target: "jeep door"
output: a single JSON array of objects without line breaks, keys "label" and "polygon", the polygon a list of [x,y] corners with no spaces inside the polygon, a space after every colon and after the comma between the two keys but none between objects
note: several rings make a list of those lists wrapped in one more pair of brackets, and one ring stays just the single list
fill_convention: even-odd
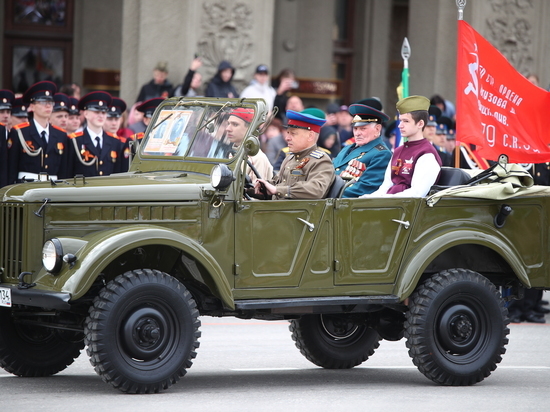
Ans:
[{"label": "jeep door", "polygon": [[334,199],[321,200],[248,201],[243,203],[244,208],[235,214],[235,285],[236,289],[257,288],[295,287],[305,282],[311,282],[320,287],[332,285],[333,272],[332,223]]},{"label": "jeep door", "polygon": [[334,280],[336,285],[366,284],[385,284],[394,282],[411,230],[418,206],[423,199],[391,197],[385,198],[339,199],[336,206],[334,218],[335,224],[335,236],[334,240],[335,256],[335,276]]}]

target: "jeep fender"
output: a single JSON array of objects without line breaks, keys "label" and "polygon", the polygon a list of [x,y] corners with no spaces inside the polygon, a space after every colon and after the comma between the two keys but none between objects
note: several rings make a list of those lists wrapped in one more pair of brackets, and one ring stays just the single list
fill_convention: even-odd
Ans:
[{"label": "jeep fender", "polygon": [[[209,273],[212,281],[216,286],[217,290],[213,290],[214,295],[221,300],[226,307],[234,310],[234,301],[230,285],[221,268],[212,255],[197,242],[180,233],[163,227],[147,225],[137,225],[135,226],[100,232],[92,235],[84,245],[76,252],[77,260],[74,266],[70,269],[67,264],[59,275],[59,281],[63,282],[60,291],[71,294],[71,300],[75,300],[83,296],[88,290],[105,267],[116,258],[124,253],[137,247],[155,244],[174,247],[188,254],[198,261]],[[74,245],[74,239],[66,239],[58,237],[62,244],[72,242]]]},{"label": "jeep fender", "polygon": [[413,292],[417,285],[425,269],[439,254],[452,247],[463,244],[475,244],[484,246],[493,250],[499,254],[510,266],[521,282],[528,287],[531,286],[529,278],[525,269],[510,246],[504,242],[500,238],[487,233],[480,232],[475,230],[454,230],[431,239],[426,243],[422,242],[408,253],[408,255],[403,261],[400,269],[395,288],[395,294],[403,300]]}]

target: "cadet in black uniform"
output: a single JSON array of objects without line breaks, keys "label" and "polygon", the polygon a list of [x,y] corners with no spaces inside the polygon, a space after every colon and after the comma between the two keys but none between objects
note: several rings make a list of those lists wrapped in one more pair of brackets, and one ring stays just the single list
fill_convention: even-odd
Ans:
[{"label": "cadet in black uniform", "polygon": [[103,127],[104,131],[116,137],[123,145],[123,156],[121,159],[121,170],[126,172],[129,168],[129,153],[130,155],[129,139],[118,135],[117,131],[121,128],[122,120],[122,115],[126,110],[127,106],[124,100],[114,96],[107,112],[107,117]]},{"label": "cadet in black uniform", "polygon": [[6,186],[8,179],[7,150],[8,126],[8,122],[14,98],[14,94],[9,90],[0,90],[0,187]]},{"label": "cadet in black uniform", "polygon": [[67,132],[68,121],[69,115],[70,97],[62,93],[56,93],[54,96],[54,105],[51,117],[50,118],[50,123],[55,126],[62,129]]},{"label": "cadet in black uniform", "polygon": [[12,106],[10,120],[8,123],[8,127],[10,128],[21,123],[27,122],[28,120],[27,105],[23,101],[23,97],[14,99]]},{"label": "cadet in black uniform", "polygon": [[67,148],[68,142],[67,134],[62,130],[55,127],[48,122],[54,106],[53,96],[58,88],[52,81],[41,81],[30,87],[23,96],[23,100],[29,107],[29,121],[16,125],[11,129],[8,140],[8,184],[28,179],[38,179],[40,173],[44,172],[48,174],[50,179],[64,178],[69,177],[67,172],[68,162]]},{"label": "cadet in black uniform", "polygon": [[123,145],[114,135],[104,132],[103,127],[106,119],[106,115],[112,101],[112,96],[108,92],[96,91],[87,94],[79,100],[79,109],[84,112],[87,125],[83,130],[70,135],[71,175],[83,175],[87,177],[98,176],[106,176],[115,173],[123,172],[123,166],[124,150]]},{"label": "cadet in black uniform", "polygon": [[[147,128],[156,109],[165,99],[163,98],[153,98],[144,102],[135,109],[144,114],[143,121]],[[135,134],[131,136],[132,142],[131,149],[133,157],[138,151],[140,145],[145,134],[144,132],[140,132]]]}]

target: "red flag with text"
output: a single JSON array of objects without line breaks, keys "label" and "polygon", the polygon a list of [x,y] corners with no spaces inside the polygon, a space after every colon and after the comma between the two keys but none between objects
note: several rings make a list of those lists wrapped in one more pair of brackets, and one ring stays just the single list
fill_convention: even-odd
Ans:
[{"label": "red flag with text", "polygon": [[550,161],[549,135],[548,124],[550,101],[550,93],[539,87],[534,85],[512,67],[505,57],[466,22],[459,19],[457,73],[457,124],[456,137],[458,141],[475,144],[479,155],[490,160],[497,160],[500,154],[507,154],[511,163],[538,163]]}]

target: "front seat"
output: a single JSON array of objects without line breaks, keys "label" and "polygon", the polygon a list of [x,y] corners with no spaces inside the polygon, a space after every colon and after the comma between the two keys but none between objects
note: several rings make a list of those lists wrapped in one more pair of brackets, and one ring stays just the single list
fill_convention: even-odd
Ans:
[{"label": "front seat", "polygon": [[339,198],[346,183],[347,182],[338,175],[335,175],[335,178],[325,198]]}]

